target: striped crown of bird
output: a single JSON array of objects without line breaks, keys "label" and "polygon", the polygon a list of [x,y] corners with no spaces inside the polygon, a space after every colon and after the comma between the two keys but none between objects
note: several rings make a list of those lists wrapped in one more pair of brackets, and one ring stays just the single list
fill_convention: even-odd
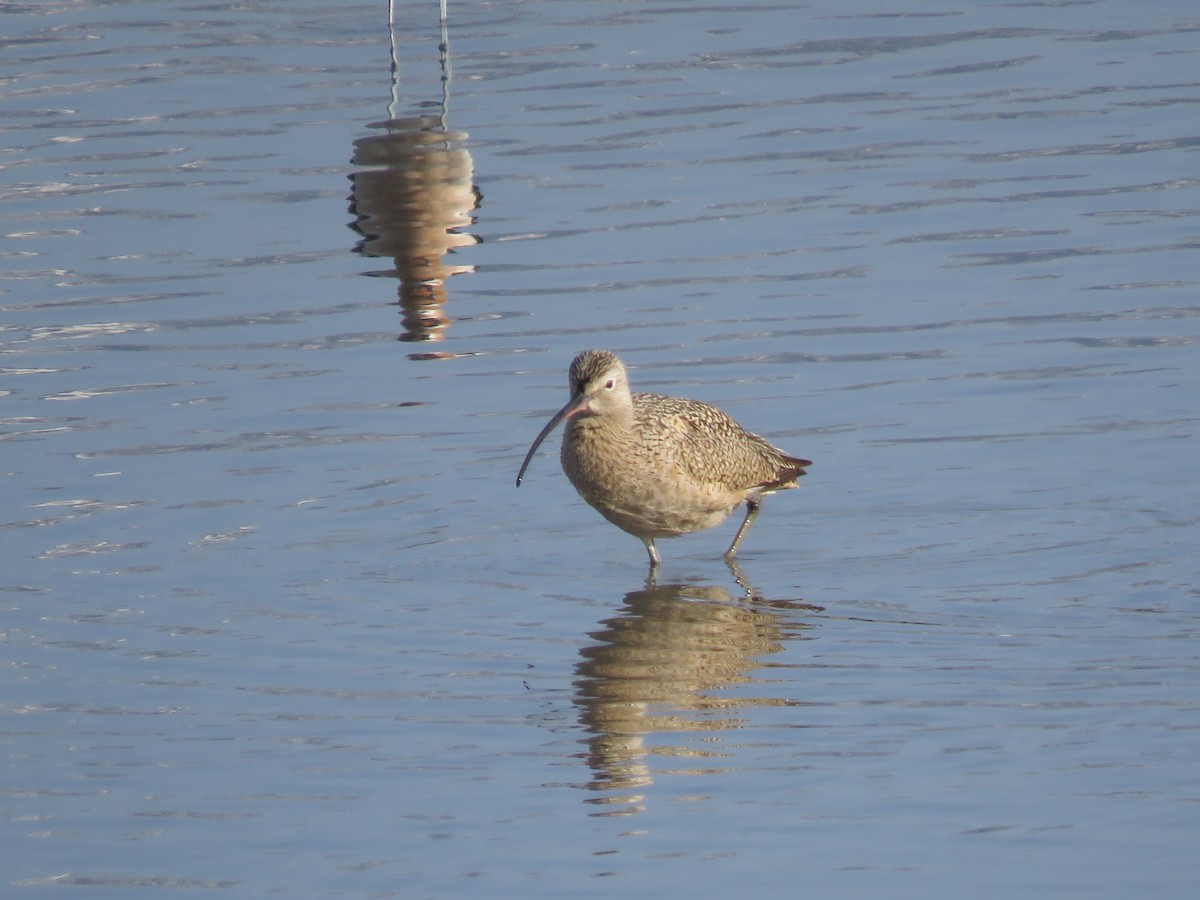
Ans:
[{"label": "striped crown of bird", "polygon": [[581,497],[611,523],[643,541],[653,570],[662,561],[654,541],[717,526],[742,502],[747,512],[724,557],[732,561],[761,507],[763,496],[795,487],[811,461],[790,456],[744,428],[721,410],[699,401],[651,393],[631,392],[625,364],[608,350],[586,350],[575,357],[569,369],[570,401],[547,422],[527,452],[515,482],[519,486],[538,447],[557,425],[566,421],[560,455],[564,472]]}]

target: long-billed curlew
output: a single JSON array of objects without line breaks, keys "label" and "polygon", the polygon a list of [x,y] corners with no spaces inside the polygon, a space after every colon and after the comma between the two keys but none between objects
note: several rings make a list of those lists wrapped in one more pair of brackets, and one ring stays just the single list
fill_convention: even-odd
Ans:
[{"label": "long-billed curlew", "polygon": [[698,401],[655,394],[631,392],[623,362],[608,350],[587,350],[575,357],[569,371],[570,400],[543,428],[528,451],[515,481],[518,487],[539,444],[560,422],[567,420],[560,457],[564,472],[583,499],[613,524],[644,541],[653,570],[661,561],[654,541],[719,525],[739,503],[746,502],[746,515],[724,557],[732,560],[761,506],[763,496],[794,487],[810,461],[789,456],[755,434],[748,432],[721,410]]}]

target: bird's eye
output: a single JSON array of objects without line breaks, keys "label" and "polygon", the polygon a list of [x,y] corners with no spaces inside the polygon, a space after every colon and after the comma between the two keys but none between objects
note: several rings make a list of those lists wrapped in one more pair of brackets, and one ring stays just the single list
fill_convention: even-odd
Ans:
[{"label": "bird's eye", "polygon": [[606,381],[604,386],[606,390],[612,390],[614,387],[614,380],[610,379]]}]

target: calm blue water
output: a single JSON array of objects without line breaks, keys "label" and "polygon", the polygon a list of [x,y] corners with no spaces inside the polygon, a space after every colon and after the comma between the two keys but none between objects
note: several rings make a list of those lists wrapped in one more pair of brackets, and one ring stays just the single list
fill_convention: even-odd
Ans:
[{"label": "calm blue water", "polygon": [[[0,812],[4,894],[128,897],[133,889],[243,896],[584,896],[809,892],[836,897],[1189,897],[1200,874],[1198,446],[1200,19],[1189,2],[694,5],[600,2],[451,4],[445,36],[434,3],[399,8],[393,48],[383,5],[43,2],[0,9],[0,442],[6,515],[0,522]],[[711,401],[813,466],[802,490],[769,499],[733,573],[719,560],[736,524],[660,544],[665,566],[649,584],[641,543],[605,523],[573,493],[549,444],[517,491],[512,482],[529,441],[566,398],[566,365],[590,345],[620,352],[637,387]]]}]

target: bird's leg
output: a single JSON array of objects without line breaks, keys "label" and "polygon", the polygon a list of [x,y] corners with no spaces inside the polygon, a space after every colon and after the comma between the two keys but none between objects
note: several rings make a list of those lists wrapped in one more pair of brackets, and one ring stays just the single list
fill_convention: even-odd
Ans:
[{"label": "bird's leg", "polygon": [[724,555],[727,560],[731,560],[736,556],[738,549],[750,526],[756,518],[759,512],[761,503],[757,498],[746,498],[746,504],[747,510],[746,515],[737,532],[730,546]]},{"label": "bird's leg", "polygon": [[652,571],[657,569],[661,561],[659,554],[654,543],[654,538],[642,538],[649,556],[650,567]]}]

